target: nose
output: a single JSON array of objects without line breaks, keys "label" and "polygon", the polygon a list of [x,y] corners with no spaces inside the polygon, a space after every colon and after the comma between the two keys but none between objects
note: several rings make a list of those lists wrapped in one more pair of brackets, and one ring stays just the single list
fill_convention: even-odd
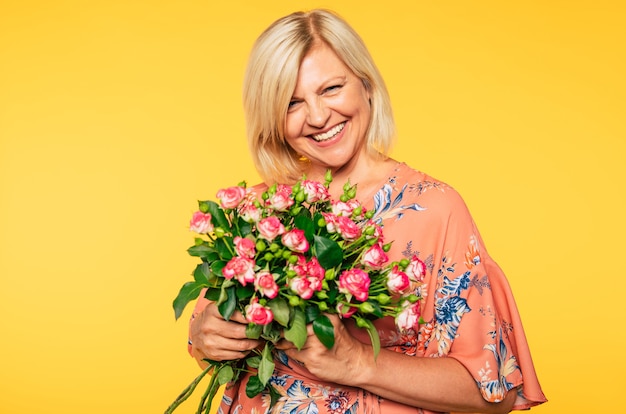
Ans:
[{"label": "nose", "polygon": [[319,96],[307,105],[308,110],[307,117],[307,123],[312,126],[317,128],[321,128],[325,125],[328,120],[330,115],[330,110]]}]

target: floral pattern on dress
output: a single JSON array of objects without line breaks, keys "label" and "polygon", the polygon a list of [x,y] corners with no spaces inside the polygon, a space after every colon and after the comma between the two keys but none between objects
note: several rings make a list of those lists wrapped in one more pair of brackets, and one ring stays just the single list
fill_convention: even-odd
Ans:
[{"label": "floral pattern on dress", "polygon": [[408,185],[405,184],[401,191],[394,197],[392,197],[393,189],[391,185],[385,184],[374,196],[374,215],[372,219],[378,224],[381,224],[384,220],[395,217],[398,220],[402,219],[406,211],[423,211],[425,208],[416,203],[400,205]]},{"label": "floral pattern on dress", "polygon": [[[504,397],[506,392],[515,386],[506,379],[510,374],[519,369],[515,356],[508,356],[508,351],[502,338],[498,341],[499,347],[494,344],[485,345],[484,349],[491,351],[495,358],[499,367],[497,379],[490,379],[486,376],[481,375],[481,381],[477,381],[479,387],[485,391],[486,399],[491,402],[500,402]],[[485,373],[481,370],[479,374]]]},{"label": "floral pattern on dress", "polygon": [[[423,322],[417,331],[400,332],[396,329],[393,318],[384,318],[374,323],[379,332],[382,348],[417,357],[433,357],[454,356],[472,375],[485,400],[494,402],[501,400],[508,390],[519,387],[515,409],[524,409],[545,401],[528,354],[522,327],[516,322],[518,313],[514,303],[507,301],[503,289],[509,289],[504,275],[487,254],[474,223],[461,198],[451,187],[403,164],[398,164],[373,198],[373,219],[384,227],[385,241],[394,241],[389,256],[391,261],[417,256],[426,264],[427,274],[417,292],[421,297]],[[246,378],[226,389],[218,414],[254,413],[291,414],[356,414],[357,410],[373,414],[412,414],[433,412],[387,400],[361,390],[318,380],[280,351],[275,356],[277,369],[269,382],[280,397],[271,408],[268,392],[251,399],[245,396]],[[514,356],[512,349],[522,352]],[[367,341],[367,333],[360,337]],[[459,342],[460,352],[455,351]],[[352,334],[359,335],[358,329]]]},{"label": "floral pattern on dress", "polygon": [[464,273],[459,277],[449,276],[455,272],[455,264],[450,264],[448,258],[444,257],[442,265],[438,272],[438,280],[442,280],[442,286],[436,291],[434,319],[425,323],[429,336],[425,338],[423,347],[427,348],[433,340],[437,341],[438,356],[443,356],[448,354],[453,341],[457,335],[457,331],[462,319],[463,315],[471,311],[466,299],[462,295],[465,290],[470,286],[469,271]]},{"label": "floral pattern on dress", "polygon": [[[283,376],[287,381],[276,381],[274,377],[270,378],[270,383],[276,392],[281,395],[271,410],[271,414],[316,414],[320,413],[337,414],[344,414],[355,413],[359,403],[350,402],[354,400],[350,392],[339,388],[332,390],[328,386],[306,383],[302,380],[296,379],[292,376]],[[284,388],[285,384],[290,384],[288,388]],[[268,394],[264,394],[264,398],[269,398]]]}]

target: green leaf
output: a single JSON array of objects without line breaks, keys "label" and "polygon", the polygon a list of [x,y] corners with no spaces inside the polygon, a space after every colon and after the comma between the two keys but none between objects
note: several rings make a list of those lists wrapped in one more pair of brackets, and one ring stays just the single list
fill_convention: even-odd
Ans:
[{"label": "green leaf", "polygon": [[299,229],[304,231],[306,239],[310,241],[314,239],[313,238],[315,233],[315,227],[314,223],[308,216],[304,215],[300,215],[295,218],[294,223],[295,227]]},{"label": "green leaf", "polygon": [[278,297],[266,303],[271,310],[274,316],[274,320],[284,327],[288,327],[290,316],[290,310],[289,306],[287,302],[284,298]]},{"label": "green leaf", "polygon": [[218,372],[217,375],[217,381],[218,381],[220,385],[222,385],[226,384],[232,380],[234,376],[234,372],[232,367],[230,364],[226,364],[221,367],[220,367]]},{"label": "green leaf", "polygon": [[212,201],[204,201],[208,206],[208,210],[212,217],[211,220],[214,226],[223,228],[224,229],[228,229],[231,227],[229,222],[220,206],[216,202]]},{"label": "green leaf", "polygon": [[220,313],[224,318],[224,319],[228,321],[236,309],[237,301],[236,291],[235,287],[232,286],[224,290],[226,295],[226,299],[222,303],[218,304],[218,309]]},{"label": "green leaf", "polygon": [[215,249],[204,244],[197,246],[193,246],[188,249],[187,250],[188,254],[195,257],[207,258],[208,257],[215,252]]},{"label": "green leaf", "polygon": [[197,283],[207,285],[209,284],[209,280],[210,272],[208,263],[204,262],[202,263],[197,265],[197,266],[194,271],[193,275],[196,282]]},{"label": "green leaf", "polygon": [[233,246],[232,238],[224,237],[216,240],[215,242],[215,246],[221,258],[227,261],[231,259],[234,256],[228,246]]},{"label": "green leaf", "polygon": [[314,238],[314,244],[315,254],[321,266],[325,269],[333,268],[340,264],[343,259],[343,252],[340,246],[334,241],[326,237],[315,235]]},{"label": "green leaf", "polygon": [[362,320],[365,321],[367,325],[366,329],[370,337],[374,353],[374,354],[375,359],[378,355],[380,351],[380,340],[378,332],[373,324],[371,320],[365,319]]},{"label": "green leaf", "polygon": [[369,303],[373,306],[374,310],[371,314],[375,316],[377,318],[381,318],[385,315],[384,314],[382,310],[378,301],[373,300],[369,300],[368,303]]},{"label": "green leaf", "polygon": [[261,360],[261,357],[257,355],[258,356],[250,357],[246,358],[245,361],[247,365],[253,368],[258,368]]},{"label": "green leaf", "polygon": [[273,385],[267,388],[269,388],[270,400],[270,402],[269,406],[272,407],[276,406],[276,404],[282,396]]},{"label": "green leaf", "polygon": [[264,390],[265,386],[260,381],[258,376],[251,376],[248,380],[248,382],[246,386],[246,394],[249,398],[253,398],[259,394]]},{"label": "green leaf", "polygon": [[320,314],[313,322],[313,328],[314,332],[319,340],[330,350],[334,345],[335,340],[334,333],[334,328],[329,318],[325,314]]},{"label": "green leaf", "polygon": [[243,286],[239,285],[236,288],[236,294],[238,299],[243,300],[241,299],[246,299],[252,297],[254,293],[254,286],[251,284],[247,284],[247,286]]},{"label": "green leaf", "polygon": [[221,293],[221,289],[219,288],[208,288],[204,296],[207,299],[214,302],[218,302]]},{"label": "green leaf", "polygon": [[173,306],[175,313],[175,319],[179,318],[184,310],[184,309],[189,302],[196,299],[199,295],[201,291],[207,285],[200,284],[194,281],[195,282],[186,282],[181,288],[178,294],[173,302]]},{"label": "green leaf", "polygon": [[262,337],[268,341],[273,342],[271,343],[276,343],[282,339],[283,339],[283,329],[277,324],[271,323],[263,326]]},{"label": "green leaf", "polygon": [[263,327],[264,326],[252,323],[249,323],[246,327],[246,337],[250,339],[258,339],[262,333]]},{"label": "green leaf", "polygon": [[238,221],[239,235],[242,237],[244,237],[252,233],[252,225],[249,223],[245,221],[240,217]]},{"label": "green leaf", "polygon": [[267,342],[262,353],[262,358],[260,364],[258,368],[258,376],[261,383],[265,386],[268,382],[274,371],[275,365],[271,351],[271,347]]},{"label": "green leaf", "polygon": [[314,305],[308,305],[305,309],[306,319],[306,323],[312,323],[321,313],[318,306]]},{"label": "green leaf", "polygon": [[306,326],[305,315],[303,311],[297,308],[293,310],[294,312],[293,320],[291,326],[285,329],[285,338],[291,342],[300,350],[306,342],[307,336],[307,331]]},{"label": "green leaf", "polygon": [[225,261],[215,261],[211,263],[210,268],[212,274],[216,276],[223,276],[222,271],[222,269],[226,266],[227,262]]}]

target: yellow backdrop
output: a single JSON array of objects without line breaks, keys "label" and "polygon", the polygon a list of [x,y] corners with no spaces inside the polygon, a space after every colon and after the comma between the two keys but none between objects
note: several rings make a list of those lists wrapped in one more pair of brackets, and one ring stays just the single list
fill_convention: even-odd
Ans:
[{"label": "yellow backdrop", "polygon": [[[186,226],[198,199],[213,198],[217,189],[243,180],[258,180],[246,150],[240,98],[243,67],[253,40],[273,19],[300,8],[333,7],[362,33],[389,84],[399,127],[399,140],[393,155],[455,186],[466,199],[491,253],[507,273],[517,297],[544,390],[551,402],[532,410],[538,413],[616,412],[620,409],[626,344],[622,321],[624,282],[626,146],[623,13],[619,1],[440,2],[288,1],[148,1],[8,0],[0,4],[0,412],[5,413],[160,413],[199,370],[186,351],[186,321],[175,322],[170,303],[196,262],[184,253],[193,240]],[[182,414],[194,412],[198,395],[179,409]]]}]

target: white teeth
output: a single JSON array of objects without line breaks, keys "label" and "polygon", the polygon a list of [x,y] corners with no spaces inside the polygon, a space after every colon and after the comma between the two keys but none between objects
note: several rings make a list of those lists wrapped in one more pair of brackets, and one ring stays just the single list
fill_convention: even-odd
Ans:
[{"label": "white teeth", "polygon": [[345,122],[338,125],[325,133],[314,135],[312,135],[312,138],[319,142],[320,141],[324,141],[329,139],[333,137],[337,134],[342,131],[345,125]]}]

